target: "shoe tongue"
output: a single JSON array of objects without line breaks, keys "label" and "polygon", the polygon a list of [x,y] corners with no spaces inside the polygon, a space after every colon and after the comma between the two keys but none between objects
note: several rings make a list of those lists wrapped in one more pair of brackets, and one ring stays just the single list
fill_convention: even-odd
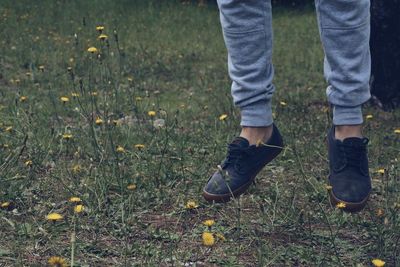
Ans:
[{"label": "shoe tongue", "polygon": [[249,145],[249,141],[245,138],[238,136],[240,137],[235,137],[235,139],[233,140],[231,144],[233,144],[237,145],[242,148],[248,147]]},{"label": "shoe tongue", "polygon": [[368,139],[366,138],[352,137],[350,137],[343,140],[343,144],[351,146],[364,146],[368,143]]}]

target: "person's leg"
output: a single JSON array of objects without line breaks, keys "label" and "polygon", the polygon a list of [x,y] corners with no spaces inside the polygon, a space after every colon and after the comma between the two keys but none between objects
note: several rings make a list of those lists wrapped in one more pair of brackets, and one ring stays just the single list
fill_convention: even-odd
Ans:
[{"label": "person's leg", "polygon": [[363,118],[361,105],[370,98],[369,84],[371,64],[369,47],[370,25],[370,0],[316,0],[316,6],[321,37],[325,53],[324,68],[324,73],[329,85],[327,89],[327,97],[333,108],[333,126],[328,135],[328,148],[330,175],[329,182],[332,187],[330,192],[332,203],[344,202],[347,211],[358,211],[364,207],[371,190],[371,181],[368,171],[367,147],[368,139],[362,137],[362,128]]},{"label": "person's leg", "polygon": [[325,77],[329,84],[327,91],[327,96],[329,101],[333,106],[333,123],[335,126],[348,125],[361,125],[363,121],[361,106],[364,103],[370,98],[369,83],[371,68],[371,63],[369,46],[370,28],[370,0],[316,0],[316,6],[322,43],[325,51],[324,70]]},{"label": "person's leg", "polygon": [[279,154],[282,150],[283,142],[278,129],[273,124],[271,106],[271,100],[274,90],[272,82],[273,77],[272,54],[272,17],[270,0],[218,0],[220,11],[220,16],[225,42],[228,52],[228,64],[229,74],[233,82],[231,90],[235,106],[240,109],[242,130],[240,137],[236,137],[228,146],[228,154],[217,170],[209,179],[203,190],[203,195],[206,200],[221,202],[229,201],[233,197],[237,197],[246,191],[262,168]]},{"label": "person's leg", "polygon": [[228,53],[228,64],[229,74],[232,81],[231,91],[235,106],[239,108],[241,113],[241,121],[242,131],[240,135],[250,141],[250,144],[254,144],[258,139],[265,140],[270,137],[272,130],[272,122],[271,99],[275,89],[272,82],[274,72],[272,62],[272,19],[271,4],[270,0],[253,0],[249,1],[235,0],[218,0],[218,4],[220,11],[220,19],[226,46]]}]

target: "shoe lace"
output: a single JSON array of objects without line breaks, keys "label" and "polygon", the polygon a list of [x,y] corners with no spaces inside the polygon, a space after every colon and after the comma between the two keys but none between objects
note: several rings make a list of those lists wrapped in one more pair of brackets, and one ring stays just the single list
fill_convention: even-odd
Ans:
[{"label": "shoe lace", "polygon": [[351,166],[355,168],[360,168],[362,160],[361,161],[362,157],[366,152],[366,145],[362,144],[364,145],[344,144],[343,143],[339,145],[342,152],[343,156],[346,160],[348,166]]},{"label": "shoe lace", "polygon": [[226,158],[222,164],[222,169],[226,169],[229,165],[233,165],[239,173],[242,169],[241,163],[243,158],[252,154],[246,147],[242,147],[237,144],[232,143],[228,145],[228,151],[227,156]]}]

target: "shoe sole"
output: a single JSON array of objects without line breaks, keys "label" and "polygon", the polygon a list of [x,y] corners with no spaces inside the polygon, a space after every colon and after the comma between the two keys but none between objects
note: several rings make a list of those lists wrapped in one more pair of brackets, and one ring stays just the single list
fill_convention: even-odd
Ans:
[{"label": "shoe sole", "polygon": [[360,202],[349,202],[341,200],[337,197],[334,194],[332,189],[330,189],[329,192],[330,197],[330,201],[333,206],[335,206],[339,203],[344,203],[345,205],[345,206],[342,210],[346,212],[358,212],[364,209],[369,198],[369,194],[368,193],[367,197]]},{"label": "shoe sole", "polygon": [[216,195],[218,194],[213,194],[209,193],[204,190],[203,191],[203,198],[209,202],[224,203],[229,202],[232,198],[236,198],[238,197],[246,191],[254,181],[258,173],[269,163],[281,153],[282,149],[281,149],[272,155],[272,156],[265,164],[261,166],[249,180],[249,182],[243,185],[230,193]]},{"label": "shoe sole", "polygon": [[226,194],[222,194],[218,195],[214,194],[211,194],[203,190],[203,198],[209,202],[224,203],[229,202],[232,198],[236,198],[240,196],[242,194],[248,189],[255,179],[256,175],[255,176],[251,178],[249,182],[235,190],[230,193]]}]

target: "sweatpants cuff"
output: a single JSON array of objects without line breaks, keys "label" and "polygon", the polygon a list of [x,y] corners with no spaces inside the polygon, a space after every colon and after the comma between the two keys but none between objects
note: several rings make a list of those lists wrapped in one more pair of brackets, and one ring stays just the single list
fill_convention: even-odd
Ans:
[{"label": "sweatpants cuff", "polygon": [[336,125],[355,125],[362,124],[363,122],[362,106],[361,105],[353,107],[349,107],[339,106],[335,105],[337,106],[333,106],[333,124]]},{"label": "sweatpants cuff", "polygon": [[241,121],[240,125],[242,126],[255,127],[263,127],[272,125],[273,121],[272,114],[271,101],[269,100],[267,101],[259,101],[250,105],[240,108],[241,114]]}]

